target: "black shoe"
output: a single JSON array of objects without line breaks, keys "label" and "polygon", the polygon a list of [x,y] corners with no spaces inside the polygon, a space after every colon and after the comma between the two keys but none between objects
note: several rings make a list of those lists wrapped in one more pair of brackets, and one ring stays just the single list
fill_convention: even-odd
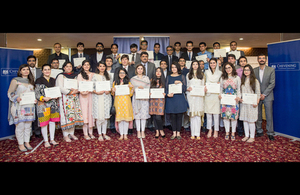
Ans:
[{"label": "black shoe", "polygon": [[238,132],[238,136],[243,137],[244,134],[242,132]]},{"label": "black shoe", "polygon": [[109,130],[113,133],[116,133],[116,129],[114,128],[113,128]]},{"label": "black shoe", "polygon": [[201,132],[205,132],[205,134],[207,130],[206,127],[202,126],[201,131]]},{"label": "black shoe", "polygon": [[190,130],[191,132],[190,127],[186,128],[184,128],[185,131],[190,132]]},{"label": "black shoe", "polygon": [[172,127],[173,126],[169,125],[165,127],[172,131]]},{"label": "black shoe", "polygon": [[263,133],[256,133],[256,136],[254,137],[259,137],[263,136]]},{"label": "black shoe", "polygon": [[148,129],[152,132],[155,132],[155,128],[153,127],[152,127]]},{"label": "black shoe", "polygon": [[40,134],[37,135],[36,133],[35,136],[37,138],[42,138],[42,135]]},{"label": "black shoe", "polygon": [[268,135],[268,136],[271,141],[275,140],[274,136],[272,135]]},{"label": "black shoe", "polygon": [[133,129],[128,129],[128,133],[129,135],[133,134]]}]

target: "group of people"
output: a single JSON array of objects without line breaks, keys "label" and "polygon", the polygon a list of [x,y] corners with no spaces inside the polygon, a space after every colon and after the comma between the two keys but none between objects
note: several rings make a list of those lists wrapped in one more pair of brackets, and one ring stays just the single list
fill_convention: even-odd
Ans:
[{"label": "group of people", "polygon": [[[225,140],[235,140],[236,129],[244,129],[245,137],[241,140],[252,143],[255,139],[255,130],[257,131],[256,136],[263,136],[263,131],[261,127],[262,119],[262,102],[265,106],[267,122],[267,133],[270,140],[274,140],[272,104],[274,99],[273,92],[275,85],[275,73],[274,69],[266,65],[266,56],[262,54],[258,56],[259,67],[253,69],[251,65],[247,64],[247,59],[241,50],[239,59],[228,51],[225,58],[206,51],[206,42],[199,43],[200,52],[197,54],[193,53],[193,41],[186,42],[187,53],[180,51],[181,43],[177,42],[172,46],[167,47],[167,55],[159,54],[159,42],[154,45],[153,59],[149,59],[147,49],[148,43],[144,39],[140,44],[141,50],[137,52],[137,44],[130,45],[131,55],[131,60],[127,54],[120,56],[118,52],[118,44],[111,44],[112,55],[103,54],[104,45],[99,41],[96,45],[96,53],[90,56],[83,53],[84,45],[80,41],[77,45],[78,53],[73,55],[70,62],[68,56],[60,52],[61,46],[58,42],[54,44],[55,53],[49,56],[48,63],[43,65],[40,69],[35,67],[36,57],[32,55],[27,57],[27,63],[20,66],[16,77],[12,79],[8,90],[9,106],[8,120],[10,125],[16,124],[15,134],[21,151],[31,150],[30,142],[31,127],[33,122],[33,131],[36,136],[42,135],[45,142],[44,146],[48,148],[59,144],[54,140],[56,128],[61,128],[65,141],[79,140],[74,134],[75,126],[83,126],[84,140],[96,139],[93,133],[93,126],[97,127],[99,141],[112,139],[107,135],[108,122],[113,134],[115,129],[120,135],[119,140],[128,140],[127,135],[131,133],[135,124],[138,138],[145,138],[145,127],[156,130],[155,138],[165,137],[164,126],[171,126],[173,133],[170,139],[182,139],[180,133],[183,123],[190,123],[191,139],[200,139],[201,121],[204,121],[203,127],[208,129],[207,137],[218,137],[219,125],[224,122],[226,135]],[[82,91],[73,88],[69,89],[64,86],[65,79],[76,79],[78,83],[82,81],[90,81],[94,82],[109,81],[111,89],[106,91],[97,91],[94,83],[94,91]],[[136,89],[159,88],[164,88],[163,98],[136,99]],[[22,94],[27,92],[35,92],[35,104],[29,104],[21,105]],[[60,87],[61,97],[57,98],[46,97],[45,88]],[[222,94],[236,95],[236,105],[229,105],[221,104]],[[257,101],[253,104],[243,104],[242,93],[257,94]],[[62,68],[63,72],[58,74],[55,78],[51,77],[51,70],[58,69],[60,59],[65,59]],[[116,89],[121,85],[127,85],[130,93],[126,95],[116,95]],[[212,83],[221,85],[217,94],[209,92],[206,86]],[[182,85],[181,93],[169,93],[171,84]],[[202,86],[204,95],[193,95],[196,86]],[[74,67],[73,58],[85,58],[80,65]],[[237,43],[234,41],[230,43],[231,51],[236,51]],[[196,60],[196,56],[207,54],[206,60]],[[220,43],[216,42],[212,45],[216,49],[220,49]],[[160,59],[159,66],[152,63]],[[185,65],[190,60],[190,69]],[[50,143],[48,139],[48,127],[50,134]]]}]

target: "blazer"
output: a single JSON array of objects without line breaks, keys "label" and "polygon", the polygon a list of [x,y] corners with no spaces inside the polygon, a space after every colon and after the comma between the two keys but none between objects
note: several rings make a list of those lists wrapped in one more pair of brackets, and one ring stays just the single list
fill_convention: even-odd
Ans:
[{"label": "blazer", "polygon": [[[135,70],[134,66],[128,66],[128,71],[127,71],[129,79],[130,79],[134,76],[137,74],[135,74]],[[117,74],[117,73],[122,66],[121,64],[120,66],[116,68],[114,73],[114,77],[113,81],[115,81],[118,75]]]},{"label": "blazer", "polygon": [[135,58],[135,63],[132,65],[130,66],[134,66],[134,68],[139,64],[141,64],[140,54],[139,53],[135,53],[136,57]]},{"label": "blazer", "polygon": [[[185,53],[182,53],[181,57],[182,57],[187,61],[189,61],[188,53],[187,52],[183,52]],[[194,57],[198,56],[197,53],[196,53],[193,51],[191,62],[192,60],[196,60],[196,58]]]},{"label": "blazer", "polygon": [[147,71],[145,72],[147,72],[146,76],[148,76],[150,81],[151,81],[152,77],[153,79],[155,75],[155,70],[156,68],[154,63],[148,61],[147,67]]},{"label": "blazer", "polygon": [[55,58],[58,59],[65,59],[66,61],[64,62],[69,62],[69,58],[68,55],[62,53],[61,52],[59,56],[56,55],[56,53],[49,55],[47,62],[49,64],[51,64],[51,60]]},{"label": "blazer", "polygon": [[[96,69],[97,65],[97,62],[98,64],[97,59],[97,52],[95,53],[90,55],[89,59],[91,67],[91,72],[95,72],[97,68]],[[99,61],[104,61],[104,63],[106,59],[106,55],[103,51],[102,59]]]},{"label": "blazer", "polygon": [[[168,55],[165,56],[161,58],[163,59],[160,60],[163,60],[167,62],[167,70],[170,71],[171,71],[171,67],[169,67],[169,62],[170,64]],[[173,55],[172,56],[172,62],[175,62],[173,61],[178,62],[179,61],[178,57]]]},{"label": "blazer", "polygon": [[[180,51],[179,53],[179,57],[178,58],[182,57],[182,54],[185,52]],[[175,50],[172,55],[177,57],[176,54]]]},{"label": "blazer", "polygon": [[275,69],[266,65],[265,68],[263,77],[263,81],[260,80],[260,76],[259,71],[260,67],[258,67],[254,68],[254,72],[257,79],[260,83],[260,86],[261,94],[267,95],[266,96],[264,100],[265,101],[273,101],[274,99],[273,88],[274,90],[275,84]]}]

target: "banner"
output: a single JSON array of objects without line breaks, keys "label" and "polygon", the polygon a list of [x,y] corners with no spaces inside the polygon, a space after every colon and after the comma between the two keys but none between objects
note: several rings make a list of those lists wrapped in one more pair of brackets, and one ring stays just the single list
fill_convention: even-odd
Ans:
[{"label": "banner", "polygon": [[18,69],[20,65],[28,63],[27,62],[27,58],[29,55],[33,55],[33,51],[5,48],[0,48],[0,62],[1,72],[0,81],[1,85],[0,96],[0,117],[1,121],[0,126],[1,126],[0,131],[0,138],[13,135],[15,134],[15,125],[13,125],[9,126],[8,121],[8,102],[9,100],[7,96],[7,92],[10,84],[11,79],[17,76]]},{"label": "banner", "polygon": [[274,68],[275,72],[276,82],[274,90],[274,105],[273,109],[274,123],[274,131],[289,135],[300,138],[300,120],[299,116],[300,106],[300,46],[300,40],[292,40],[288,41],[268,44],[268,58],[269,66]]}]

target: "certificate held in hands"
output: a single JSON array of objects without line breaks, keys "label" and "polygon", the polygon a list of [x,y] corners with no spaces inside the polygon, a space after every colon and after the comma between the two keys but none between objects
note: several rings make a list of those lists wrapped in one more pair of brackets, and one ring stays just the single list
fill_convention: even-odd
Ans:
[{"label": "certificate held in hands", "polygon": [[243,102],[241,103],[246,104],[257,105],[257,94],[243,93],[242,96]]},{"label": "certificate held in hands", "polygon": [[136,99],[149,99],[149,88],[147,88],[141,89],[137,88],[136,87],[135,92]]},{"label": "certificate held in hands", "polygon": [[69,89],[73,88],[74,89],[78,89],[77,82],[77,80],[76,79],[72,79],[64,78],[64,88]]},{"label": "certificate held in hands", "polygon": [[236,99],[235,101],[236,95],[222,94],[221,93],[222,98],[221,100],[221,104],[227,105],[231,105],[235,106],[236,104]]},{"label": "certificate held in hands", "polygon": [[98,81],[94,84],[96,84],[96,92],[103,91],[111,91],[110,82],[111,81]]},{"label": "certificate held in hands", "polygon": [[164,91],[164,88],[154,88],[150,89],[151,96],[149,97],[152,98],[164,98],[164,93],[163,95]]},{"label": "certificate held in hands", "polygon": [[61,92],[59,87],[53,87],[49,88],[45,88],[44,90],[45,94],[45,97],[49,97],[54,98],[61,97]]},{"label": "certificate held in hands", "polygon": [[169,84],[169,94],[173,93],[174,94],[181,94],[182,92],[182,84]]},{"label": "certificate held in hands", "polygon": [[125,95],[129,95],[130,93],[129,89],[128,84],[124,85],[117,85],[115,86],[116,90],[115,94],[116,96]]},{"label": "certificate held in hands", "polygon": [[92,92],[94,90],[93,87],[93,82],[91,81],[79,81],[79,87],[78,91],[88,91]]},{"label": "certificate held in hands", "polygon": [[20,105],[32,104],[36,103],[34,102],[35,100],[35,92],[25,92],[27,93],[22,93],[20,97],[21,98]]},{"label": "certificate held in hands", "polygon": [[220,93],[220,84],[214,83],[206,83],[207,93]]}]

